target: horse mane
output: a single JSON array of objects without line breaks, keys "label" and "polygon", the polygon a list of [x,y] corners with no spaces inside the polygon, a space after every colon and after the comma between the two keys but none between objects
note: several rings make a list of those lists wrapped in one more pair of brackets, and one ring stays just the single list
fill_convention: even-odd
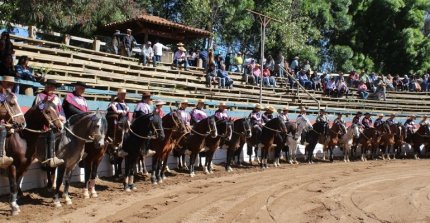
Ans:
[{"label": "horse mane", "polygon": [[82,118],[88,115],[93,113],[95,114],[97,113],[91,112],[83,112],[85,113],[76,114],[72,115],[68,120],[68,123],[71,125],[75,124],[75,122],[76,122]]}]

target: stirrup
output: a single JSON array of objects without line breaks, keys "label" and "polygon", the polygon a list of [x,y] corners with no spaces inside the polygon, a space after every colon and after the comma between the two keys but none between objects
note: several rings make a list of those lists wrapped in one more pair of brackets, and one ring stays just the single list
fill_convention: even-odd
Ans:
[{"label": "stirrup", "polygon": [[50,158],[42,162],[42,164],[43,164],[49,167],[54,168],[55,168],[63,164],[64,164],[64,160],[62,159],[56,158],[58,157],[52,157],[54,158]]},{"label": "stirrup", "polygon": [[11,157],[9,157],[5,155],[1,157],[0,158],[0,168],[4,168],[4,169],[9,167],[13,162],[13,158]]},{"label": "stirrup", "polygon": [[118,157],[122,157],[123,158],[127,156],[128,154],[128,153],[121,149],[121,151],[120,149],[117,153]]}]

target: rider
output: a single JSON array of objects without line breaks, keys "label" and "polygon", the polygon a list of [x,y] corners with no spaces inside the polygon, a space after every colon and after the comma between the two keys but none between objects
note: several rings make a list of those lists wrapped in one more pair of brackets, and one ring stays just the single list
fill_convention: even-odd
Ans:
[{"label": "rider", "polygon": [[362,112],[359,111],[359,113],[358,111],[352,120],[352,124],[360,124],[360,119],[362,115]]},{"label": "rider", "polygon": [[328,117],[327,117],[325,109],[320,109],[320,112],[316,119],[316,122],[328,123]]},{"label": "rider", "polygon": [[280,116],[281,118],[285,123],[288,122],[289,122],[288,114],[289,108],[287,105],[286,108],[285,106],[282,110],[282,113],[279,114],[279,118]]},{"label": "rider", "polygon": [[150,105],[152,102],[151,96],[150,92],[143,92],[141,101],[138,103],[134,111],[133,116],[135,119],[147,114],[151,113],[151,109]]},{"label": "rider", "polygon": [[306,118],[306,108],[303,106],[301,106],[300,109],[300,114],[296,117],[298,118],[302,117]]},{"label": "rider", "polygon": [[[65,118],[62,106],[61,100],[54,92],[57,88],[61,86],[61,84],[52,79],[45,80],[45,87],[43,91],[36,95],[33,105],[38,105],[40,109],[43,109],[44,104],[43,101],[46,100],[50,101],[56,105],[56,111],[61,121],[65,123]],[[58,166],[64,163],[64,159],[60,159],[55,156],[55,137],[54,130],[50,129],[46,138],[47,151],[46,152],[46,160],[41,163],[47,165],[53,168]]]},{"label": "rider", "polygon": [[190,123],[191,119],[190,115],[187,111],[186,113],[186,109],[188,106],[188,100],[184,99],[186,100],[181,101],[179,107],[177,111],[179,115],[180,120],[184,123],[188,131],[192,130],[191,129]]},{"label": "rider", "polygon": [[256,104],[253,110],[249,115],[250,122],[252,127],[253,127],[253,131],[256,135],[256,138],[259,139],[262,131],[263,122],[262,118],[262,114],[260,113],[261,107],[261,105],[260,104]]},{"label": "rider", "polygon": [[202,120],[208,117],[207,116],[206,112],[202,109],[205,107],[205,101],[201,99],[200,98],[197,102],[196,108],[193,109],[190,113],[191,118],[191,122],[193,125],[200,122]]},{"label": "rider", "polygon": [[160,100],[155,100],[154,104],[155,104],[154,112],[157,112],[161,118],[163,118],[165,114],[164,113],[162,109],[162,106],[166,104],[164,101]]},{"label": "rider", "polygon": [[[13,158],[6,156],[5,148],[5,144],[7,133],[12,131],[11,126],[6,125],[6,124],[3,119],[2,121],[1,119],[0,128],[0,168],[6,168],[10,166],[13,162]],[[12,93],[12,89],[14,85],[16,79],[12,76],[4,76],[0,86],[0,102],[3,103],[5,102],[7,93],[11,94],[13,95],[13,99],[12,99],[19,109],[19,106],[17,102],[17,97]]]},{"label": "rider", "polygon": [[273,106],[269,106],[265,109],[267,110],[263,113],[262,118],[263,123],[267,123],[268,122],[272,119],[274,118],[273,113],[275,112],[275,108]]},{"label": "rider", "polygon": [[404,126],[406,127],[407,133],[407,137],[405,138],[407,138],[412,134],[414,133],[415,127],[415,122],[414,122],[416,118],[416,116],[414,115],[412,115],[405,121]]},{"label": "rider", "polygon": [[[108,120],[108,129],[107,137],[111,137],[110,138],[115,140],[115,134],[116,126],[111,126],[112,124],[115,125],[118,123],[116,122],[120,120],[124,117],[128,117],[126,118],[128,119],[129,108],[125,102],[126,94],[126,89],[122,88],[120,88],[117,92],[117,97],[115,97],[113,101],[109,104],[107,111],[106,119]],[[121,149],[118,152],[118,156],[120,157],[124,157],[128,154],[127,153]],[[109,120],[113,120],[111,119],[116,119],[113,121],[109,121]]]},{"label": "rider", "polygon": [[419,126],[422,126],[429,125],[430,123],[428,120],[428,116],[426,115],[425,114],[422,118],[422,119],[419,124],[421,125]]},{"label": "rider", "polygon": [[396,125],[397,123],[397,121],[395,119],[396,115],[395,113],[391,113],[390,116],[386,121],[387,124],[391,126],[392,125]]},{"label": "rider", "polygon": [[384,116],[384,114],[378,114],[378,117],[373,124],[374,129],[375,128],[377,128],[381,125],[384,124],[383,118]]},{"label": "rider", "polygon": [[220,102],[218,110],[216,111],[214,115],[220,120],[227,120],[229,119],[226,108],[227,108],[227,106],[224,102]]},{"label": "rider", "polygon": [[73,84],[74,87],[74,91],[67,94],[64,100],[62,105],[64,110],[65,118],[68,119],[73,115],[78,114],[84,113],[89,111],[86,99],[82,96],[85,91],[85,90],[88,86],[83,82],[79,81]]},{"label": "rider", "polygon": [[345,122],[342,117],[342,113],[337,113],[337,117],[333,122],[333,124],[345,124]]},{"label": "rider", "polygon": [[371,116],[371,114],[367,112],[363,115],[366,116],[362,119],[361,124],[365,127],[363,128],[367,129],[371,128],[372,121]]}]

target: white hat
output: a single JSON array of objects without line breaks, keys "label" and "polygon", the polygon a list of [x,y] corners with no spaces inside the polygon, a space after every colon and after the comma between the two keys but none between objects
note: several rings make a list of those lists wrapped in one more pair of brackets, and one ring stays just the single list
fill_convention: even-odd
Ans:
[{"label": "white hat", "polygon": [[119,88],[117,91],[118,94],[122,93],[126,94],[124,93],[127,93],[126,89],[124,88]]},{"label": "white hat", "polygon": [[163,105],[167,103],[161,100],[155,100],[154,104],[157,105]]}]

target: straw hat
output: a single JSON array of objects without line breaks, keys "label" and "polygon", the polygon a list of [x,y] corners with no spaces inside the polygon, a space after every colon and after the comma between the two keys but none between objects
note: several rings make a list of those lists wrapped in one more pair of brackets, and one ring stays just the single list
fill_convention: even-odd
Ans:
[{"label": "straw hat", "polygon": [[203,99],[199,99],[197,102],[197,104],[201,103],[205,104],[205,101]]},{"label": "straw hat", "polygon": [[220,102],[219,105],[219,107],[224,107],[224,108],[228,107],[226,103],[224,102]]},{"label": "straw hat", "polygon": [[428,116],[427,115],[423,115],[423,118],[428,118]]},{"label": "straw hat", "polygon": [[151,97],[151,93],[147,91],[144,91],[142,94],[142,98],[150,98]]},{"label": "straw hat", "polygon": [[378,114],[378,117],[384,117],[384,114],[380,113],[382,114]]},{"label": "straw hat", "polygon": [[255,66],[256,67],[260,67],[260,64],[256,63]]},{"label": "straw hat", "polygon": [[371,115],[371,114],[367,112],[363,115]]},{"label": "straw hat", "polygon": [[181,42],[180,42],[178,43],[177,44],[178,47],[183,47],[185,45]]},{"label": "straw hat", "polygon": [[155,100],[154,104],[157,106],[158,105],[162,105],[167,104],[163,101],[161,100]]},{"label": "straw hat", "polygon": [[120,93],[125,94],[127,93],[127,92],[125,88],[119,88],[117,91],[118,94],[122,94]]},{"label": "straw hat", "polygon": [[86,88],[90,87],[87,85],[85,85],[87,84],[81,81],[78,81],[74,83],[71,85],[76,86],[80,86]]},{"label": "straw hat", "polygon": [[179,103],[181,104],[188,104],[188,100],[186,99],[184,99],[184,100]]},{"label": "straw hat", "polygon": [[288,108],[290,107],[286,106],[281,110],[284,111],[288,111],[290,109]]},{"label": "straw hat", "polygon": [[261,109],[261,105],[259,104],[255,104],[254,108],[257,109]]},{"label": "straw hat", "polygon": [[126,31],[130,31],[131,33],[132,30],[128,28],[127,30],[126,28]]},{"label": "straw hat", "polygon": [[390,116],[396,116],[396,113],[390,113]]},{"label": "straw hat", "polygon": [[306,112],[306,107],[302,106],[300,106],[300,111],[302,112]]},{"label": "straw hat", "polygon": [[269,105],[267,108],[268,111],[275,112],[276,110],[273,106]]},{"label": "straw hat", "polygon": [[178,47],[178,50],[185,52],[187,51],[185,48],[181,46],[182,47]]},{"label": "straw hat", "polygon": [[62,84],[57,82],[56,80],[52,79],[48,79],[43,83],[46,87],[46,85],[50,85],[53,86],[58,87],[62,86]]},{"label": "straw hat", "polygon": [[2,81],[4,82],[15,83],[15,77],[13,76],[3,76],[3,80]]}]

